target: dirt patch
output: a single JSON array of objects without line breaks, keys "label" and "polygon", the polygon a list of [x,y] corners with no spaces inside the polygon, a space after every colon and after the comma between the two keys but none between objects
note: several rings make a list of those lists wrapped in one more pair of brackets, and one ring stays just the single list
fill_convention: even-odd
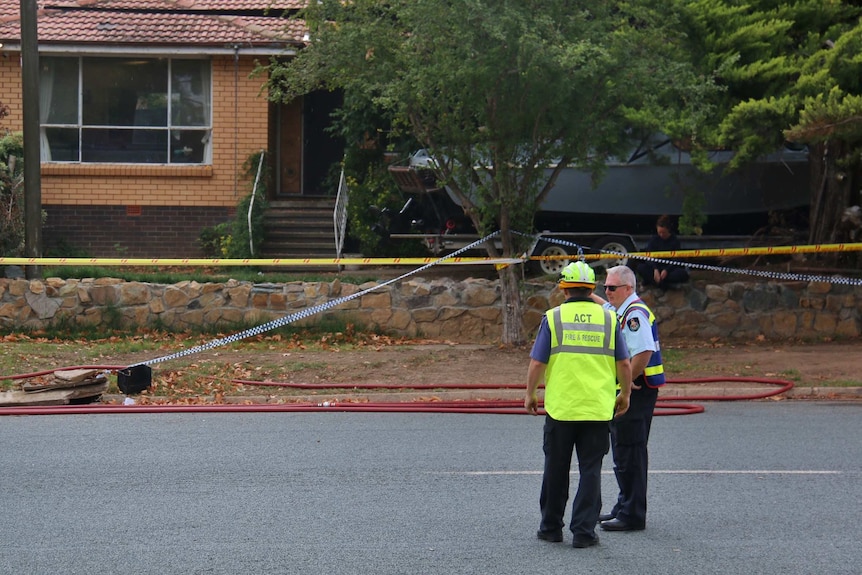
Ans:
[{"label": "dirt patch", "polygon": [[678,361],[668,361],[667,369],[671,378],[731,376],[779,377],[793,380],[799,385],[819,386],[830,383],[862,385],[862,341],[846,341],[848,342],[774,344],[759,342],[750,344],[718,345],[703,345],[669,344],[665,346],[671,358],[678,357]]}]

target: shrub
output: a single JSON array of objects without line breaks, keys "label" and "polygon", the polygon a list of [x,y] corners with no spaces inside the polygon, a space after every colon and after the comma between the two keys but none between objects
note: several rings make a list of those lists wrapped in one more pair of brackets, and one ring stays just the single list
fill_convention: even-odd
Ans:
[{"label": "shrub", "polygon": [[[13,257],[23,255],[25,245],[23,154],[23,135],[19,132],[7,132],[0,140],[0,254]],[[0,110],[0,118],[4,117],[3,106]]]},{"label": "shrub", "polygon": [[[261,153],[251,154],[244,164],[243,168],[252,188],[249,194],[239,201],[234,219],[201,230],[198,237],[198,243],[206,257],[236,259],[250,258],[259,254],[260,247],[264,239],[264,216],[267,206],[267,183],[269,179],[269,169],[268,162],[264,161],[256,189],[254,189]],[[249,228],[248,213],[250,205],[252,207],[251,230]]]}]

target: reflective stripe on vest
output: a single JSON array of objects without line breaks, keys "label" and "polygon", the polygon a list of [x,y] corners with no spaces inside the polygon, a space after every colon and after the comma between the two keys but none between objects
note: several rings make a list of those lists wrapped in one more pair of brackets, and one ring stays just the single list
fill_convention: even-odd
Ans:
[{"label": "reflective stripe on vest", "polygon": [[643,301],[638,299],[628,306],[622,319],[623,325],[627,324],[629,312],[633,309],[640,309],[647,315],[657,349],[652,354],[644,372],[647,385],[654,388],[662,386],[665,382],[665,377],[660,347],[657,324],[655,315]]},{"label": "reflective stripe on vest", "polygon": [[575,301],[566,303],[546,313],[551,335],[551,351],[546,372],[544,407],[550,417],[563,421],[607,421],[612,418],[616,392],[615,335],[617,320],[614,314],[591,301]]}]

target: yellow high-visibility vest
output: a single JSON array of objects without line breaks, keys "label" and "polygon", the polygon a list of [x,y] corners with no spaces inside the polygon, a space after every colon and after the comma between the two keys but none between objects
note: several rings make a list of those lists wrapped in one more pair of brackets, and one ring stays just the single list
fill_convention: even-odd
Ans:
[{"label": "yellow high-visibility vest", "polygon": [[565,303],[546,312],[551,335],[551,352],[545,375],[544,409],[553,419],[564,421],[607,421],[612,420],[616,393],[615,336],[617,328],[617,319],[615,315],[592,301],[574,301]]}]

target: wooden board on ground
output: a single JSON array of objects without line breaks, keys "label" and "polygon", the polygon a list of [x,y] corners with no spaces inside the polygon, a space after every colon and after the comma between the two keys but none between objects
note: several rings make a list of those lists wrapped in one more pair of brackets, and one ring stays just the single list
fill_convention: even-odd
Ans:
[{"label": "wooden board on ground", "polygon": [[68,404],[75,400],[80,400],[86,398],[97,398],[107,391],[108,383],[106,378],[104,381],[88,385],[78,385],[72,388],[64,389],[55,389],[34,393],[17,390],[0,392],[0,407],[51,405],[63,405]]}]

